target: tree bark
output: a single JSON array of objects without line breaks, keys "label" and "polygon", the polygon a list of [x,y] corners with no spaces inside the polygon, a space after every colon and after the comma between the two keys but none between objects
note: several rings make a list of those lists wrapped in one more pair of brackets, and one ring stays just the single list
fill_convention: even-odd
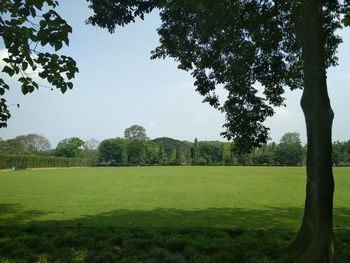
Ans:
[{"label": "tree bark", "polygon": [[296,250],[299,256],[295,262],[319,263],[320,262],[341,262],[333,233],[333,200],[334,184],[332,168],[332,124],[334,115],[331,107],[327,89],[325,61],[324,53],[325,49],[325,36],[323,28],[322,0],[303,0],[301,6],[301,33],[302,53],[304,65],[304,89],[301,101],[301,105],[305,117],[307,133],[307,158],[306,169],[307,175],[306,196],[304,214],[301,228],[296,238],[290,246]]}]

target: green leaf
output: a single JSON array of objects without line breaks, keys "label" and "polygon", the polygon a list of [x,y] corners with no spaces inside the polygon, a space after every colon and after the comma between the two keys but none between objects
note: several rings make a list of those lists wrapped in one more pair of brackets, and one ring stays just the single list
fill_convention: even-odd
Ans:
[{"label": "green leaf", "polygon": [[48,82],[51,83],[53,82],[54,78],[52,75],[48,75],[47,78]]},{"label": "green leaf", "polygon": [[24,72],[27,68],[28,66],[28,63],[24,61],[23,63],[22,61],[22,69]]},{"label": "green leaf", "polygon": [[20,82],[24,83],[24,84],[28,82],[26,78],[22,77],[21,77],[17,80]]},{"label": "green leaf", "polygon": [[15,73],[18,74],[19,74],[20,70],[21,69],[17,66],[14,66]]},{"label": "green leaf", "polygon": [[71,82],[67,82],[67,85],[69,89],[72,89],[73,87],[73,83]]},{"label": "green leaf", "polygon": [[68,25],[67,26],[67,31],[70,33],[72,33],[72,27]]},{"label": "green leaf", "polygon": [[61,92],[64,94],[66,92],[67,88],[68,87],[64,86],[62,87],[61,88]]},{"label": "green leaf", "polygon": [[30,10],[32,17],[36,17],[36,12],[35,8],[31,7],[30,6]]},{"label": "green leaf", "polygon": [[74,73],[69,72],[67,73],[66,74],[66,75],[68,79],[69,80],[73,78],[74,78]]},{"label": "green leaf", "polygon": [[26,85],[22,85],[21,90],[24,95],[26,95],[28,92],[28,86]]},{"label": "green leaf", "polygon": [[57,51],[61,49],[63,45],[61,41],[57,42],[55,44],[55,51]]},{"label": "green leaf", "polygon": [[44,71],[42,72],[41,72],[38,74],[40,78],[41,77],[43,79],[45,79],[47,77],[47,73]]},{"label": "green leaf", "polygon": [[63,39],[63,40],[68,47],[69,45],[69,40],[68,36],[65,36]]},{"label": "green leaf", "polygon": [[40,27],[45,28],[47,26],[47,22],[45,20],[41,20],[39,23]]},{"label": "green leaf", "polygon": [[342,21],[345,27],[349,27],[350,25],[350,16],[344,16],[343,20]]},{"label": "green leaf", "polygon": [[43,47],[44,46],[48,43],[48,39],[46,37],[45,39],[41,39],[40,43]]},{"label": "green leaf", "polygon": [[31,94],[35,89],[36,88],[32,85],[28,84],[28,90]]},{"label": "green leaf", "polygon": [[3,72],[4,72],[11,76],[12,77],[14,75],[15,71],[11,68],[7,66],[5,66],[2,71]]},{"label": "green leaf", "polygon": [[33,3],[36,8],[40,10],[42,9],[44,1],[40,0],[32,0]]}]

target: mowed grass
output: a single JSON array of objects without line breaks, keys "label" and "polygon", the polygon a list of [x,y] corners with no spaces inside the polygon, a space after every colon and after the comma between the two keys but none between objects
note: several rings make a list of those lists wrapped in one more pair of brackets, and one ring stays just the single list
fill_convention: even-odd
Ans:
[{"label": "mowed grass", "polygon": [[[291,228],[299,228],[303,212],[306,179],[305,168],[301,167],[130,167],[126,168],[91,168],[39,169],[16,171],[0,171],[0,226],[39,223],[62,225],[106,226],[123,227],[128,226],[147,227],[212,227],[229,228],[233,227],[254,228],[272,228],[276,227]],[[334,168],[336,187],[334,201],[334,226],[342,228],[350,227],[350,168]]]},{"label": "mowed grass", "polygon": [[[134,167],[130,168],[104,168],[46,169],[14,171],[0,171],[0,263],[50,262],[120,263],[222,263],[226,262],[249,263],[282,263],[293,262],[296,256],[286,251],[286,247],[295,236],[302,217],[304,197],[305,181],[304,168],[250,167]],[[335,217],[336,235],[342,246],[344,254],[350,260],[350,203],[348,191],[350,184],[350,168],[335,168],[336,189],[335,196]]]}]

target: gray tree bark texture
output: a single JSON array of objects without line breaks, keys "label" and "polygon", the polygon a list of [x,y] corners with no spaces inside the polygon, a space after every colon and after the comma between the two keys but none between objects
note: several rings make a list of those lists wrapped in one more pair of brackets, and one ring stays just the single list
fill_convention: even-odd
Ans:
[{"label": "gray tree bark texture", "polygon": [[305,117],[307,133],[307,161],[306,165],[307,177],[306,195],[304,215],[301,228],[296,238],[291,246],[300,255],[296,260],[297,263],[348,262],[341,254],[340,250],[336,243],[333,231],[333,202],[334,182],[332,168],[332,124],[334,115],[331,107],[327,89],[325,62],[324,60],[325,38],[323,27],[322,0],[303,0],[301,8],[301,34],[302,52],[304,64],[304,89],[301,101],[301,105]]}]

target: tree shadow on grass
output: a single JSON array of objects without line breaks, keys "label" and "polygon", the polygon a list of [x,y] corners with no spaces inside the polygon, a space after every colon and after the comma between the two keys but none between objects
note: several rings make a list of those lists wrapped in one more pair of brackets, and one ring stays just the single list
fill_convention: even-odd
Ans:
[{"label": "tree shadow on grass", "polygon": [[[150,210],[132,210],[122,209],[91,215],[82,215],[76,218],[71,218],[59,220],[46,220],[41,217],[50,218],[49,214],[54,212],[34,210],[25,210],[22,206],[15,204],[0,204],[0,226],[17,225],[51,225],[74,226],[78,225],[82,226],[107,227],[192,227],[233,228],[290,228],[295,229],[299,227],[301,222],[303,212],[303,208],[289,207],[284,208],[278,207],[263,207],[259,209],[227,208],[214,208],[185,210],[169,208],[158,208]],[[335,228],[350,228],[350,209],[346,208],[334,208],[334,216]]]},{"label": "tree shadow on grass", "polygon": [[24,207],[18,204],[0,204],[0,226],[3,225],[22,225],[27,223],[34,222],[34,221],[42,216],[49,214],[47,211],[33,210],[26,210],[22,208]]},{"label": "tree shadow on grass", "polygon": [[[129,210],[118,210],[97,214],[62,220],[42,220],[41,217],[50,216],[48,211],[26,210],[21,206],[13,204],[0,204],[0,262],[58,262],[136,262],[181,262],[237,262],[241,263],[260,262],[292,262],[293,255],[285,254],[284,249],[295,235],[301,220],[303,208],[296,208],[264,207],[260,209],[223,208],[211,208],[200,210],[187,210],[159,208],[147,211]],[[334,212],[337,222],[341,228],[336,230],[337,236],[343,243],[345,254],[350,257],[350,209],[344,208],[336,208]]]}]

